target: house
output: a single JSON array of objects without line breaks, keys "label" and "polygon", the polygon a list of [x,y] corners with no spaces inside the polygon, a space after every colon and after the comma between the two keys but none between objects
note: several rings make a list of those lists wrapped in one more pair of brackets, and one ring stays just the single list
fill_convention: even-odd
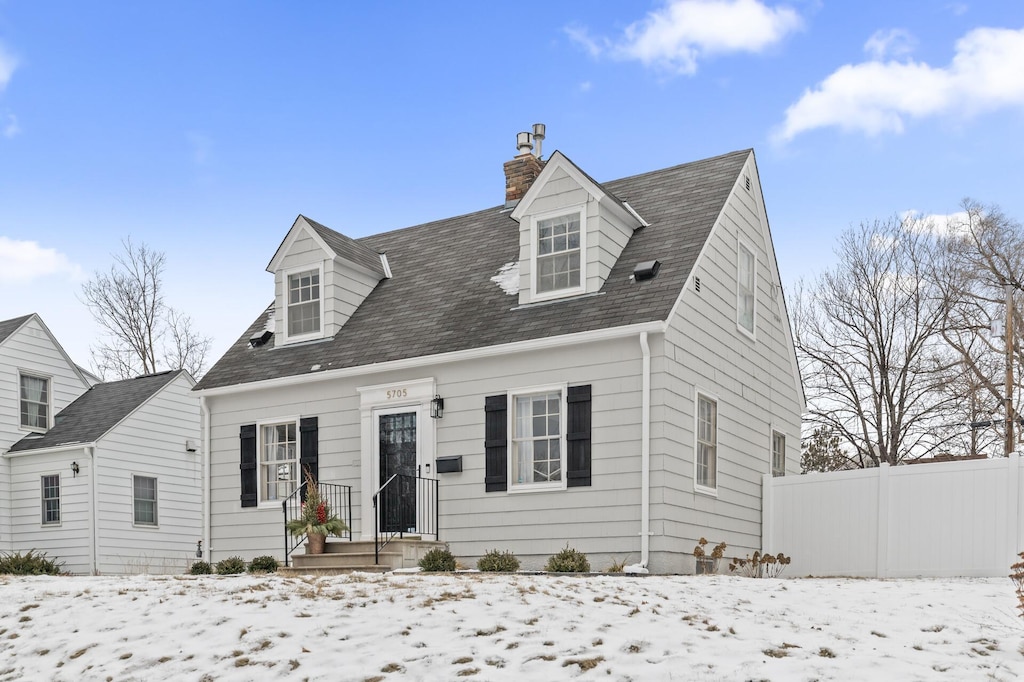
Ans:
[{"label": "house", "polygon": [[42,551],[64,563],[63,569],[72,573],[180,573],[186,570],[201,536],[201,473],[199,404],[191,390],[196,383],[186,371],[166,372],[128,380],[90,385],[89,375],[72,363],[36,314],[0,323],[0,495],[0,552]]},{"label": "house", "polygon": [[616,560],[643,563],[656,572],[693,572],[692,549],[702,535],[741,554],[761,548],[761,474],[797,471],[802,390],[753,150],[746,150],[600,184],[559,151],[545,161],[532,152],[531,135],[521,132],[518,156],[505,163],[506,202],[478,212],[354,240],[300,214],[266,268],[274,275],[274,300],[196,386],[204,411],[204,451],[209,453],[207,550],[212,561],[231,555],[285,554],[282,505],[295,499],[305,468],[342,490],[342,511],[357,541],[406,532],[444,541],[468,566],[490,549],[511,550],[534,569],[567,544],[588,554],[596,571]]}]

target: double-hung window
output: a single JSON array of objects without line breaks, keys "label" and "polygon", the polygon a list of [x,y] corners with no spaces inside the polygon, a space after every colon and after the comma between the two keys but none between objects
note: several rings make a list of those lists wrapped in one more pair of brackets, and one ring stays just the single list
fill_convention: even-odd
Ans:
[{"label": "double-hung window", "polygon": [[49,379],[25,374],[21,374],[19,378],[20,412],[20,423],[22,427],[35,430],[46,430],[49,426],[50,384]]},{"label": "double-hung window", "polygon": [[60,506],[60,478],[59,474],[41,476],[42,516],[42,525],[57,525],[61,523]]},{"label": "double-hung window", "polygon": [[157,526],[157,479],[153,477],[133,476],[133,494],[134,524]]},{"label": "double-hung window", "polygon": [[289,337],[298,337],[319,334],[321,330],[321,297],[320,274],[319,268],[287,275],[287,328]]},{"label": "double-hung window", "polygon": [[581,211],[574,211],[570,213],[536,220],[536,244],[535,274],[536,293],[541,295],[580,289],[582,280]]},{"label": "double-hung window", "polygon": [[512,429],[510,467],[511,488],[565,488],[565,459],[564,392],[560,389],[542,389],[538,391],[511,396],[512,410]]},{"label": "double-hung window", "polygon": [[737,325],[744,331],[753,336],[755,328],[755,277],[756,261],[753,251],[740,241],[738,248],[737,299]]},{"label": "double-hung window", "polygon": [[260,501],[273,501],[286,499],[296,488],[298,473],[297,426],[295,421],[261,425],[259,432],[260,441],[259,452]]},{"label": "double-hung window", "polygon": [[772,431],[772,438],[771,469],[772,476],[776,477],[785,476],[786,471],[785,460],[786,453],[785,450],[785,435],[776,431]]},{"label": "double-hung window", "polygon": [[717,488],[717,402],[710,397],[697,393],[696,432],[695,483],[698,488],[713,490]]}]

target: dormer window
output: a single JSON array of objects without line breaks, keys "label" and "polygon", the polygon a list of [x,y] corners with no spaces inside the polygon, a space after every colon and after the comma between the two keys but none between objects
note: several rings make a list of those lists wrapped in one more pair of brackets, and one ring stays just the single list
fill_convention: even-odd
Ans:
[{"label": "dormer window", "polygon": [[322,330],[321,315],[321,273],[319,269],[312,269],[287,275],[287,290],[288,302],[286,307],[287,327],[287,333],[290,338],[319,336]]},{"label": "dormer window", "polygon": [[582,292],[584,281],[584,265],[582,259],[584,235],[582,228],[582,210],[575,210],[571,212],[535,218],[534,236],[535,253],[534,266],[536,295],[543,298],[553,297]]}]

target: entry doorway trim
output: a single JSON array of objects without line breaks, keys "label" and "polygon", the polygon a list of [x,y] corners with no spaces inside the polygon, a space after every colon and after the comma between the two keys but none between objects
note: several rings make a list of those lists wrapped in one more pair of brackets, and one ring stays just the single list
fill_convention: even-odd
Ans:
[{"label": "entry doorway trim", "polygon": [[377,449],[376,445],[377,433],[376,416],[379,411],[413,411],[417,413],[418,450],[417,455],[418,464],[427,465],[422,468],[423,475],[434,476],[433,463],[435,459],[436,443],[435,421],[429,417],[430,401],[436,393],[435,379],[431,377],[356,388],[360,396],[361,426],[360,451],[361,488],[360,498],[361,540],[373,540],[373,511],[372,496],[379,486],[379,462],[376,457]]}]

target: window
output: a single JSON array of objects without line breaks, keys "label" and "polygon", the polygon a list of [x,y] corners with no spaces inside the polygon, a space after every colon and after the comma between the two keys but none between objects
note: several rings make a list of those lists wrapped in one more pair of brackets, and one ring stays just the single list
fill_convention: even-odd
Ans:
[{"label": "window", "polygon": [[134,523],[138,525],[157,525],[157,479],[152,477],[138,476],[133,476],[133,491]]},{"label": "window", "polygon": [[697,394],[696,434],[696,473],[695,482],[697,486],[714,490],[717,486],[717,402],[703,395]]},{"label": "window", "polygon": [[297,432],[295,421],[283,423],[262,425],[260,429],[260,501],[269,501],[282,500],[290,495],[297,487],[298,473]]},{"label": "window", "polygon": [[60,514],[60,475],[45,475],[41,477],[42,500],[42,525],[55,525],[60,524],[61,519]]},{"label": "window", "polygon": [[785,435],[776,431],[772,431],[772,449],[771,470],[772,476],[776,477],[785,476],[785,459],[786,455],[785,440]]},{"label": "window", "polygon": [[19,377],[20,389],[20,423],[22,427],[31,429],[46,430],[49,426],[49,379],[24,374]]},{"label": "window", "polygon": [[512,487],[564,487],[564,460],[563,395],[561,390],[545,390],[547,391],[512,396],[512,451],[510,459]]},{"label": "window", "polygon": [[753,253],[744,243],[739,243],[738,254],[737,299],[737,322],[739,327],[752,335],[755,327],[755,258]]},{"label": "window", "polygon": [[319,333],[321,329],[320,271],[315,269],[287,275],[287,293],[288,297],[287,312],[287,322],[288,336],[292,337]]},{"label": "window", "polygon": [[536,293],[541,294],[581,288],[581,211],[536,221],[536,273],[535,277]]}]

